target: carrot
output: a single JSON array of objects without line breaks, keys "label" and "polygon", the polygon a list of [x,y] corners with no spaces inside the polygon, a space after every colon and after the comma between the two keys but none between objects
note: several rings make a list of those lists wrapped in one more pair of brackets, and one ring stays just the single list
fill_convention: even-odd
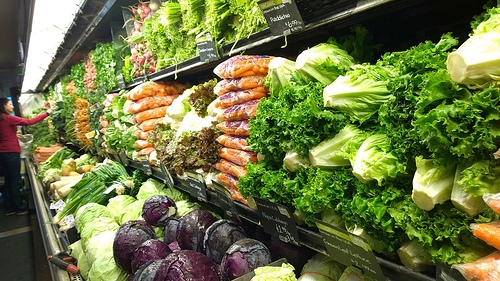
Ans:
[{"label": "carrot", "polygon": [[233,121],[250,119],[255,118],[259,101],[259,99],[255,99],[257,100],[252,100],[241,104],[237,104],[228,108],[221,112],[216,115],[217,119],[224,121]]},{"label": "carrot", "polygon": [[231,162],[224,159],[221,159],[217,164],[216,162],[215,168],[221,172],[228,173],[238,178],[241,177],[245,176],[245,175],[248,171],[245,167]]},{"label": "carrot", "polygon": [[146,97],[136,101],[132,102],[128,110],[129,113],[133,114],[147,110],[164,106],[169,106],[178,95],[169,95],[165,96],[156,96]]},{"label": "carrot", "polygon": [[176,94],[180,94],[186,87],[184,84],[177,82],[160,82],[148,81],[138,85],[125,94],[125,98],[136,101],[146,97],[157,96],[164,96]]},{"label": "carrot", "polygon": [[258,55],[238,55],[232,57],[221,63],[214,68],[213,72],[221,78],[227,79],[230,78],[236,78],[253,75],[267,75],[269,62],[273,58],[272,56]]},{"label": "carrot", "polygon": [[143,140],[147,140],[149,135],[151,132],[152,131],[147,131],[137,130],[136,129],[135,134],[139,139]]},{"label": "carrot", "polygon": [[141,149],[138,153],[139,156],[147,156],[152,153],[155,149],[152,147],[148,147]]},{"label": "carrot", "polygon": [[456,264],[452,265],[452,268],[456,269],[464,276],[466,280],[473,281],[495,281],[500,280],[500,251],[496,251],[488,255],[473,262],[462,264]]},{"label": "carrot", "polygon": [[256,163],[257,161],[257,153],[249,151],[246,151],[235,149],[223,147],[220,151],[220,157],[231,162],[239,165],[244,166],[248,163]]},{"label": "carrot", "polygon": [[250,151],[250,150],[247,143],[246,138],[242,137],[233,136],[226,134],[224,134],[219,136],[216,140],[218,142],[223,146],[229,148],[237,149],[241,150]]},{"label": "carrot", "polygon": [[215,126],[226,134],[243,137],[246,137],[250,135],[249,121],[247,120],[242,120],[238,121],[223,121]]},{"label": "carrot", "polygon": [[140,139],[135,141],[135,147],[139,149],[139,150],[144,148],[153,147],[154,147],[153,144],[150,143],[146,140],[142,140]]},{"label": "carrot", "polygon": [[488,206],[494,211],[499,214],[500,214],[500,193],[493,194],[487,193],[483,195],[483,199]]},{"label": "carrot", "polygon": [[239,78],[233,79],[224,79],[218,82],[214,87],[214,91],[219,97],[229,92],[241,90],[245,90],[263,86],[263,80],[265,77],[265,75],[259,75],[257,76],[247,76]]},{"label": "carrot", "polygon": [[154,119],[150,119],[145,121],[138,125],[138,128],[143,131],[149,131],[153,130],[156,123],[161,121],[164,118],[156,118]]},{"label": "carrot", "polygon": [[268,96],[268,89],[264,87],[261,86],[251,89],[236,91],[229,92],[223,95],[219,96],[219,98],[215,100],[214,106],[218,108],[224,109],[234,105],[243,103],[251,100],[263,98]]},{"label": "carrot", "polygon": [[241,194],[238,190],[238,179],[235,177],[227,173],[220,173],[216,175],[216,177],[221,183],[230,193],[233,200],[238,201],[246,205],[248,205],[247,201]]},{"label": "carrot", "polygon": [[167,109],[170,106],[164,106],[156,108],[155,108],[144,110],[146,111],[139,112],[133,115],[133,120],[135,120],[136,124],[140,124],[145,121],[147,120],[161,118],[165,116]]},{"label": "carrot", "polygon": [[471,227],[473,235],[478,238],[482,240],[488,244],[500,250],[500,221],[495,221],[488,223],[472,223],[470,227]]}]

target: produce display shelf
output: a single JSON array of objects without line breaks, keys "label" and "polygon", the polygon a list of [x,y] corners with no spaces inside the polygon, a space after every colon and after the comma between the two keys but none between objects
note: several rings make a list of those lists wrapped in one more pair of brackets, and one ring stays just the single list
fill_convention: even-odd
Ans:
[{"label": "produce display shelf", "polygon": [[[376,258],[381,268],[383,273],[388,281],[396,281],[405,279],[407,281],[434,281],[437,279],[426,274],[411,270],[402,265],[393,262],[382,257],[376,256]],[[322,236],[317,229],[309,228],[296,225],[301,245],[318,252],[328,255]],[[261,226],[259,216],[257,211],[244,204],[235,201],[234,203],[239,218],[249,223],[259,226]],[[167,180],[163,172],[159,169],[155,167],[151,167],[151,176],[161,181],[165,181]],[[205,203],[213,205],[217,207],[217,203],[211,199],[216,197],[215,192],[209,188],[206,189],[207,199]],[[129,159],[128,166],[136,169],[140,169],[146,172],[143,165],[137,161]],[[193,191],[184,185],[175,182],[175,188],[190,194]]]},{"label": "produce display shelf", "polygon": [[[32,191],[34,203],[45,250],[47,256],[67,251],[70,244],[70,241],[66,233],[60,231],[56,226],[51,223],[53,216],[53,212],[50,208],[50,201],[48,197],[36,175],[37,175],[36,169],[32,161],[27,159],[25,162],[26,164],[26,168]],[[78,274],[70,273],[58,267],[51,263],[49,263],[50,272],[53,281],[80,281],[84,279]]]}]

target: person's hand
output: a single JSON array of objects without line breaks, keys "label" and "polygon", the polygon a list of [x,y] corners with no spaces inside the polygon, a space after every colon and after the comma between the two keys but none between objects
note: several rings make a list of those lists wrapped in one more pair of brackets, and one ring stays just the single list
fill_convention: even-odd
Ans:
[{"label": "person's hand", "polygon": [[48,112],[46,113],[50,115],[53,111],[53,108],[51,107],[49,108],[48,108],[46,112]]}]

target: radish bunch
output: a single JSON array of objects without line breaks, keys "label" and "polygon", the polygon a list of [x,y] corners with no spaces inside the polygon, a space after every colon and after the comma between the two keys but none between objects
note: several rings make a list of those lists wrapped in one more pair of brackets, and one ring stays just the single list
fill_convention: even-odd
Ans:
[{"label": "radish bunch", "polygon": [[[131,51],[130,62],[133,63],[133,76],[138,77],[144,74],[152,73],[156,72],[156,61],[152,52],[148,50],[145,42],[131,42]],[[139,2],[138,4],[131,7],[131,10],[134,16],[133,18],[134,26],[131,32],[130,37],[132,38],[140,36],[142,27],[145,20],[152,17],[154,10],[150,6],[150,2]]]}]

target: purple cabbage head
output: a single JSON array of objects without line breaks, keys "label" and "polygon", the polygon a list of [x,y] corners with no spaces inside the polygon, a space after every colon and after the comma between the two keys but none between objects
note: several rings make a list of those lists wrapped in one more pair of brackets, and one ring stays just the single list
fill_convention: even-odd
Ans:
[{"label": "purple cabbage head", "polygon": [[221,281],[220,274],[216,265],[210,261],[208,257],[201,253],[190,250],[183,250],[169,254],[165,259],[153,261],[146,266],[140,268],[136,274],[135,281],[200,281]]},{"label": "purple cabbage head", "polygon": [[235,223],[235,222],[224,219],[220,219],[207,228],[204,238],[203,243],[203,247],[206,255],[216,264],[220,264],[223,256],[229,247],[235,242],[239,240],[247,237],[242,227]]},{"label": "purple cabbage head", "polygon": [[203,253],[203,240],[205,233],[206,229],[211,225],[217,220],[209,211],[201,209],[198,209],[191,211],[180,218],[176,236],[179,247],[184,250],[191,250],[201,252]]},{"label": "purple cabbage head", "polygon": [[146,222],[152,225],[157,226],[164,226],[166,221],[171,217],[175,215],[177,208],[174,200],[169,197],[165,195],[154,195],[147,199],[146,199],[142,208],[142,216]]},{"label": "purple cabbage head", "polygon": [[113,254],[116,264],[126,272],[128,273],[132,273],[132,266],[131,264],[134,252],[141,244],[150,239],[156,239],[156,235],[151,225],[142,220],[133,220],[123,223],[117,230],[113,243]]},{"label": "purple cabbage head", "polygon": [[169,244],[177,241],[177,232],[178,226],[180,222],[179,219],[175,218],[170,218],[166,221],[164,229],[164,243]]},{"label": "purple cabbage head", "polygon": [[160,240],[156,239],[149,239],[142,243],[134,252],[131,264],[132,268],[132,272],[136,272],[142,265],[150,261],[162,259],[172,252],[168,246]]},{"label": "purple cabbage head", "polygon": [[223,257],[220,266],[223,275],[230,280],[240,277],[248,273],[261,266],[268,265],[272,260],[271,254],[268,248],[260,241],[250,238],[244,238],[237,241],[230,246]]}]

